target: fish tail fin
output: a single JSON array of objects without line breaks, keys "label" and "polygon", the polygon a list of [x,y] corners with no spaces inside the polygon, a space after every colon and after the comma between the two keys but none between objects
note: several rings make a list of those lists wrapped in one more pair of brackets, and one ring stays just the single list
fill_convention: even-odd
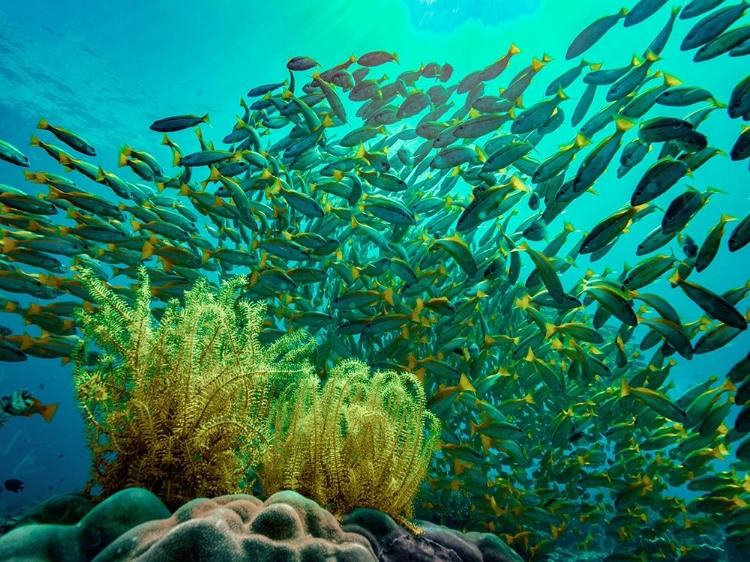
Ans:
[{"label": "fish tail fin", "polygon": [[102,167],[100,165],[98,171],[96,178],[97,183],[98,182],[102,182],[105,178],[105,173]]},{"label": "fish tail fin", "polygon": [[664,78],[664,84],[670,87],[675,87],[680,85],[684,83],[683,82],[674,76],[666,73],[663,74]]},{"label": "fish tail fin", "polygon": [[732,382],[729,378],[723,384],[721,388],[725,391],[730,392],[734,392],[738,389],[737,388]]},{"label": "fish tail fin", "polygon": [[591,144],[592,142],[590,139],[581,133],[577,133],[574,144],[580,149],[585,147]]},{"label": "fish tail fin", "polygon": [[398,56],[396,52],[393,52],[392,56],[395,61],[400,64],[400,61]]},{"label": "fish tail fin", "polygon": [[209,176],[206,181],[206,183],[211,182],[219,181],[222,177],[221,172],[216,167],[212,166],[211,169]]},{"label": "fish tail fin", "polygon": [[511,43],[508,53],[510,55],[515,55],[520,53],[521,49],[517,47],[514,43]]},{"label": "fish tail fin", "polygon": [[621,117],[621,118],[616,119],[616,123],[617,131],[625,132],[631,129],[635,125],[634,121],[632,121],[626,118]]},{"label": "fish tail fin", "polygon": [[201,121],[209,125],[209,126],[211,125],[209,115],[209,113],[207,113],[202,117]]},{"label": "fish tail fin", "polygon": [[459,384],[457,386],[459,391],[472,392],[476,394],[476,390],[471,383],[466,374],[462,374],[460,378]]},{"label": "fish tail fin", "polygon": [[47,129],[49,128],[49,124],[47,120],[43,117],[44,118],[41,118],[37,126],[38,129]]},{"label": "fish tail fin", "polygon": [[56,412],[58,408],[59,403],[52,403],[54,404],[44,405],[40,406],[39,411],[40,414],[47,423],[50,423]]},{"label": "fish tail fin", "polygon": [[35,146],[40,146],[40,140],[36,136],[32,134],[30,142],[30,145]]},{"label": "fish tail fin", "polygon": [[394,306],[393,293],[393,287],[389,287],[383,294],[383,297],[386,302],[392,306]]},{"label": "fish tail fin", "polygon": [[13,239],[6,236],[6,231],[3,231],[3,235],[2,242],[3,246],[2,247],[4,253],[7,253],[17,248],[17,241]]},{"label": "fish tail fin", "polygon": [[119,167],[123,167],[126,166],[128,161],[126,156],[122,151],[119,155],[118,164]]},{"label": "fish tail fin", "polygon": [[412,312],[411,317],[411,321],[418,322],[420,318],[420,314],[424,307],[424,302],[421,298],[417,298],[417,302]]},{"label": "fish tail fin", "polygon": [[143,260],[147,259],[153,255],[154,251],[154,247],[149,241],[145,241],[143,245],[142,254],[142,260]]},{"label": "fish tail fin", "polygon": [[483,163],[487,161],[487,157],[485,153],[480,146],[477,145],[475,148],[475,151],[478,157],[479,161]]},{"label": "fish tail fin", "polygon": [[368,154],[363,143],[360,143],[360,145],[355,156],[356,159],[361,159],[367,161],[367,158]]},{"label": "fish tail fin", "polygon": [[631,388],[628,384],[624,377],[623,378],[621,384],[621,397],[624,397],[630,395],[630,392]]}]

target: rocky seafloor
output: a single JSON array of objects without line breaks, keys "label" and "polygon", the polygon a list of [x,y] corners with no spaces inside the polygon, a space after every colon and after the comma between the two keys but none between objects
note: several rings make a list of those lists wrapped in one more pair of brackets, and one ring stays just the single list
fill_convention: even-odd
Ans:
[{"label": "rocky seafloor", "polygon": [[427,522],[417,521],[424,532],[416,536],[382,512],[370,509],[357,509],[339,521],[317,503],[291,491],[278,492],[264,501],[250,495],[237,494],[208,499],[202,498],[191,501],[171,513],[155,495],[144,489],[130,487],[96,505],[79,495],[57,496],[35,507],[14,523],[12,529],[0,537],[0,560],[7,562],[102,562],[129,561],[148,562],[191,561],[314,562],[318,561],[367,562],[521,562],[521,558],[496,535],[485,533],[463,533]]}]

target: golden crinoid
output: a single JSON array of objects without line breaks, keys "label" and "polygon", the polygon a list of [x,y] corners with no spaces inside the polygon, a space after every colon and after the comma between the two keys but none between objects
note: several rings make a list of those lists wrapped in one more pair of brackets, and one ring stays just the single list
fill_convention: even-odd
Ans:
[{"label": "golden crinoid", "polygon": [[[300,331],[283,337],[266,347],[257,340],[266,311],[265,305],[236,299],[237,290],[247,282],[242,276],[224,282],[217,291],[203,278],[185,293],[184,304],[173,298],[158,323],[152,315],[150,285],[145,268],[141,268],[132,306],[106,286],[89,270],[82,271],[81,279],[99,308],[91,313],[80,309],[77,316],[84,338],[84,347],[77,355],[75,386],[85,420],[94,462],[89,490],[99,486],[98,496],[104,498],[128,486],[140,486],[155,492],[171,509],[195,497],[219,495],[241,491],[248,467],[255,462],[269,440],[269,409],[284,386],[298,377],[306,380],[314,371],[306,359],[314,343],[310,335]],[[87,347],[96,346],[101,353],[93,367],[87,363]]]},{"label": "golden crinoid", "polygon": [[368,366],[358,360],[346,360],[333,369],[322,388],[316,375],[301,378],[287,388],[275,408],[270,446],[262,453],[258,473],[265,495],[284,489],[292,489],[313,499],[339,517],[359,506],[378,509],[405,523],[412,516],[413,500],[426,474],[430,459],[440,435],[440,421],[426,408],[423,387],[414,375],[389,371],[370,373]]}]

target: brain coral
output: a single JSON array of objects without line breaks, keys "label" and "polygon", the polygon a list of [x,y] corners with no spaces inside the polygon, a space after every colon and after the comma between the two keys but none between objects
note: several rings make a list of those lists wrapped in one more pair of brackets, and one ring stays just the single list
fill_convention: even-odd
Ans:
[{"label": "brain coral", "polygon": [[156,562],[209,560],[213,562],[318,561],[364,562],[377,560],[367,540],[362,535],[343,531],[334,517],[316,503],[292,491],[285,491],[274,494],[264,502],[252,496],[240,494],[223,496],[212,499],[196,499],[182,506],[168,519],[146,523],[130,530],[112,543],[96,557],[95,562],[135,561],[140,562]]}]

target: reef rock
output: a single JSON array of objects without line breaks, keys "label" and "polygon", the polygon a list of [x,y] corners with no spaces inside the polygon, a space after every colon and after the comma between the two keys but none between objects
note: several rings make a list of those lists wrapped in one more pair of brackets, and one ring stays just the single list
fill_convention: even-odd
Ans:
[{"label": "reef rock", "polygon": [[357,509],[343,518],[343,530],[358,533],[366,537],[380,562],[523,562],[523,559],[495,535],[488,533],[464,533],[442,526],[423,521],[416,522],[425,531],[417,537],[397,524],[391,517],[379,511],[370,509]]},{"label": "reef rock", "polygon": [[51,524],[76,524],[89,512],[97,505],[84,496],[77,494],[66,494],[53,497],[39,504],[23,515],[18,521],[15,527],[20,527],[25,525],[46,523]]},{"label": "reef rock", "polygon": [[154,494],[141,488],[129,488],[112,496],[93,508],[81,496],[62,496],[39,505],[23,517],[23,524],[0,538],[0,559],[4,562],[174,562],[210,561],[214,562],[315,561],[369,562],[522,562],[521,558],[493,534],[463,533],[426,522],[417,523],[425,531],[416,537],[386,514],[372,509],[357,509],[338,522],[334,516],[315,502],[293,491],[278,492],[265,501],[243,494],[226,495],[212,499],[196,499],[185,504],[172,514]]},{"label": "reef rock", "polygon": [[158,498],[149,491],[138,488],[130,488],[115,494],[89,511],[76,524],[43,524],[31,523],[15,528],[0,538],[0,559],[4,562],[80,562],[93,560],[106,546],[132,528],[145,522],[170,517],[170,512]]}]

